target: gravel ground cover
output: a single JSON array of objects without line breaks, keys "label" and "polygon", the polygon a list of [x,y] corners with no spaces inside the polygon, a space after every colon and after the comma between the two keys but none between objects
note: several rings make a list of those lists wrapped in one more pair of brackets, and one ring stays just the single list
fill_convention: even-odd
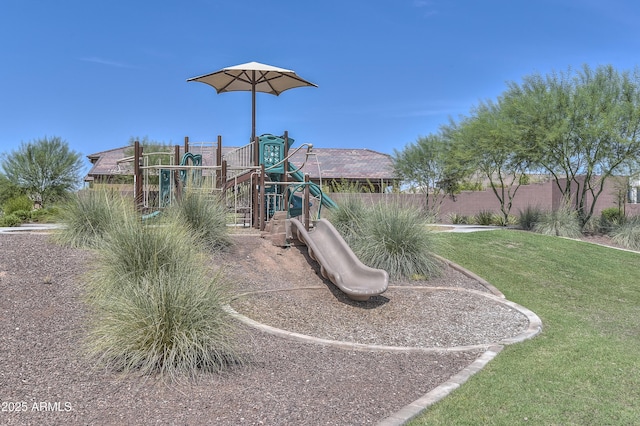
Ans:
[{"label": "gravel ground cover", "polygon": [[[89,312],[82,300],[82,274],[90,265],[93,255],[90,251],[61,248],[51,242],[45,233],[0,233],[0,424],[188,424],[192,425],[283,424],[320,425],[375,424],[449,379],[480,356],[483,350],[419,352],[360,351],[283,339],[245,326],[237,339],[247,362],[219,375],[202,374],[195,380],[168,384],[156,377],[122,376],[116,372],[97,369],[85,357],[82,349]],[[235,236],[236,243],[230,252],[212,257],[212,263],[220,265],[240,296],[233,307],[256,320],[272,325],[319,337],[374,344],[436,346],[475,344],[512,336],[526,326],[521,315],[484,296],[456,290],[460,288],[489,293],[479,282],[448,267],[441,278],[428,281],[394,282],[389,291],[370,302],[351,302],[318,275],[313,263],[299,247],[279,248],[254,235]]]}]

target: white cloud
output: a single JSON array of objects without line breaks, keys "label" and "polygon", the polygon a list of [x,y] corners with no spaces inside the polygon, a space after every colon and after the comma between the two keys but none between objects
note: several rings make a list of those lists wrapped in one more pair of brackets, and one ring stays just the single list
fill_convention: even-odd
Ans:
[{"label": "white cloud", "polygon": [[418,8],[423,10],[422,16],[426,17],[430,17],[438,14],[438,12],[434,7],[435,5],[433,1],[427,0],[414,0],[413,3],[414,7]]},{"label": "white cloud", "polygon": [[88,62],[120,68],[134,68],[133,66],[120,62],[110,60],[97,57],[85,57],[79,59],[86,62]]}]

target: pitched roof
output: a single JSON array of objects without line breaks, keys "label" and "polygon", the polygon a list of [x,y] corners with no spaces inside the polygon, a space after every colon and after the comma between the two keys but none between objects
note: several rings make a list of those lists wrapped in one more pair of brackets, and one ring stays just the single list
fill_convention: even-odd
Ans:
[{"label": "pitched roof", "polygon": [[377,180],[381,179],[390,180],[396,178],[393,165],[393,161],[390,155],[381,153],[367,149],[320,148],[314,147],[310,154],[300,151],[292,156],[291,163],[299,167],[304,164],[301,171],[309,174],[310,178],[318,178],[320,169],[323,179],[330,179]]},{"label": "pitched roof", "polygon": [[[378,180],[391,180],[396,179],[393,164],[393,160],[390,155],[367,149],[321,148],[314,147],[308,155],[306,150],[301,150],[292,155],[291,163],[298,167],[302,167],[301,172],[308,173],[311,179],[318,179],[321,175],[323,179]],[[124,151],[131,147],[126,146],[92,154],[87,156],[93,165],[85,180],[91,180],[95,177],[109,175],[131,175],[133,171],[132,163],[121,162],[126,156]],[[203,154],[203,165],[214,165],[216,147],[209,145],[198,146],[194,144],[190,148],[191,152]],[[236,148],[223,146],[223,154]]]}]

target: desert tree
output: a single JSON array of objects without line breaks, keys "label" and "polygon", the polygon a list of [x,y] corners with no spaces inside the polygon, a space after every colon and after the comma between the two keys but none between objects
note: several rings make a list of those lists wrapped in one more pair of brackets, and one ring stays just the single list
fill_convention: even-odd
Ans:
[{"label": "desert tree", "polygon": [[426,210],[430,214],[436,214],[446,195],[452,191],[453,183],[447,167],[448,141],[443,132],[436,134],[431,134],[425,137],[421,137],[414,143],[407,144],[402,151],[394,150],[394,166],[396,175],[408,186],[410,191],[421,192],[425,195]]},{"label": "desert tree", "polygon": [[502,97],[505,114],[511,118],[513,131],[517,133],[517,138],[529,147],[529,158],[533,165],[549,173],[564,198],[572,204],[583,225],[593,214],[597,199],[603,191],[606,180],[612,176],[621,173],[625,164],[640,155],[640,72],[618,72],[611,66],[599,66],[595,70],[586,65],[579,71],[555,72],[545,75],[535,74],[525,77],[521,84],[510,83]]},{"label": "desert tree", "polygon": [[81,180],[82,163],[80,154],[70,149],[67,143],[59,137],[45,138],[29,142],[23,142],[17,150],[3,156],[1,165],[5,175],[9,181],[26,192],[34,201],[44,205],[62,197],[68,192],[76,188]]},{"label": "desert tree", "polygon": [[504,223],[507,223],[514,199],[524,179],[529,162],[526,150],[526,144],[521,143],[517,134],[513,132],[511,120],[504,114],[499,100],[497,103],[489,102],[482,103],[473,109],[471,115],[462,119],[451,133],[452,147],[450,151],[449,162],[461,166],[469,173],[479,173],[488,180],[490,188],[500,204],[500,210],[504,219]]}]

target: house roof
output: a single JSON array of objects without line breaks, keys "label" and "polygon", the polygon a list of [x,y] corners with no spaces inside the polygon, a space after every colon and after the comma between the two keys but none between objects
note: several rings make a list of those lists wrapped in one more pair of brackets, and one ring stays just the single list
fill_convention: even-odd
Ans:
[{"label": "house roof", "polygon": [[299,168],[302,164],[301,172],[309,174],[311,179],[317,178],[321,175],[323,179],[380,180],[380,179],[389,180],[396,179],[391,155],[381,153],[367,149],[318,148],[314,147],[309,154],[301,150],[293,155],[290,162]]},{"label": "house roof", "polygon": [[[317,179],[321,177],[325,179],[373,180],[393,180],[397,178],[394,172],[393,160],[390,155],[367,149],[320,148],[313,148],[309,154],[306,150],[298,151],[292,155],[290,162],[301,169],[302,173],[308,173],[311,179]],[[86,176],[85,181],[89,181],[98,176],[121,175],[129,175],[133,174],[132,162],[121,161],[126,158],[125,151],[131,147],[127,146],[87,155],[87,157],[93,165]],[[215,165],[215,152],[217,148],[211,144],[199,146],[193,143],[190,147],[190,151],[194,153],[201,153],[203,158],[203,165]],[[237,148],[223,146],[222,155]]]}]

